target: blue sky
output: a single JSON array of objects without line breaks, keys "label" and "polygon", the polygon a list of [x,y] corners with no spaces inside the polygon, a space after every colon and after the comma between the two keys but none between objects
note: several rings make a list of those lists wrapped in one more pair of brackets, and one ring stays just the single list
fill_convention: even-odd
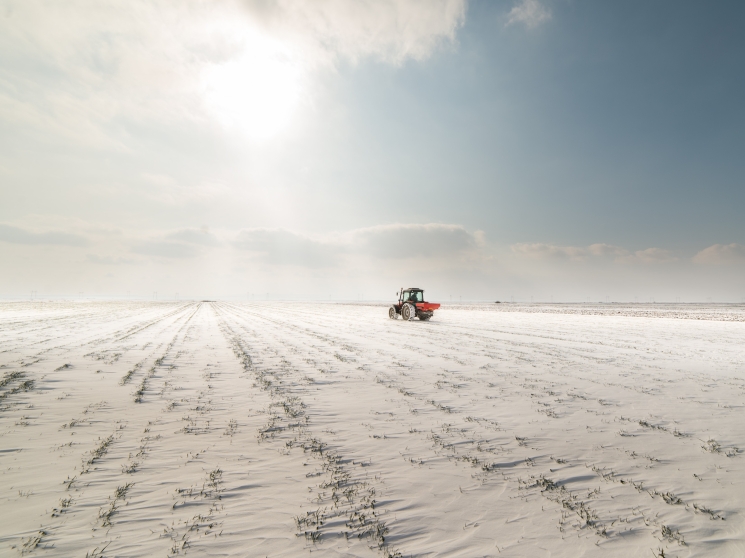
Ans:
[{"label": "blue sky", "polygon": [[380,157],[386,158],[379,175],[396,174],[401,190],[413,186],[425,201],[422,217],[465,220],[507,241],[612,242],[639,247],[658,243],[670,248],[687,248],[743,237],[744,226],[738,215],[745,206],[745,158],[737,156],[745,144],[742,67],[745,50],[736,32],[744,21],[742,8],[713,10],[702,4],[651,3],[551,2],[551,19],[530,30],[522,26],[499,27],[505,4],[484,2],[470,4],[465,24],[458,34],[458,45],[422,63],[408,63],[401,69],[373,63],[357,69],[344,84],[344,104],[352,107],[362,136],[354,147],[372,167]]},{"label": "blue sky", "polygon": [[0,296],[25,296],[28,292],[114,296],[126,293],[224,297],[269,294],[299,298],[383,298],[405,283],[417,283],[441,297],[594,300],[743,300],[745,261],[745,157],[745,80],[743,74],[745,7],[736,2],[426,1],[341,2],[336,0],[259,2],[78,2],[59,4],[8,0],[0,24],[0,252],[7,270],[0,278]]}]

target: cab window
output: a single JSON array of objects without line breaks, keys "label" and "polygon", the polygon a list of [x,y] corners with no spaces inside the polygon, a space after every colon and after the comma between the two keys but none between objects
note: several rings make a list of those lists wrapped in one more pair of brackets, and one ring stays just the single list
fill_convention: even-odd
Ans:
[{"label": "cab window", "polygon": [[414,291],[410,293],[410,295],[405,299],[414,302],[422,302],[423,300],[423,293],[420,291]]}]

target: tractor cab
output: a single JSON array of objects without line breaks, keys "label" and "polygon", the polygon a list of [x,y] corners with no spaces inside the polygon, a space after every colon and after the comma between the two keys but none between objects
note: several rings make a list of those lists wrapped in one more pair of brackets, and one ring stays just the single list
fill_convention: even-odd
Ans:
[{"label": "tractor cab", "polygon": [[432,316],[434,311],[441,306],[437,303],[429,303],[424,300],[423,290],[419,288],[410,288],[406,289],[402,288],[397,294],[399,300],[389,308],[389,318],[396,319],[400,314],[406,322],[416,317],[423,321],[429,320]]},{"label": "tractor cab", "polygon": [[409,289],[407,290],[401,290],[400,293],[399,304],[406,302],[410,302],[415,303],[420,302],[424,302],[423,290],[419,289]]}]

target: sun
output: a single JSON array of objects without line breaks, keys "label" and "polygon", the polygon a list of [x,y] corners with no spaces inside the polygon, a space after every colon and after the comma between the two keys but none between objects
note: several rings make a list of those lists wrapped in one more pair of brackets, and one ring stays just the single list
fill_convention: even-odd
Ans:
[{"label": "sun", "polygon": [[302,75],[301,66],[282,43],[257,33],[251,33],[244,39],[242,52],[225,62],[212,65],[203,71],[204,98],[208,109],[225,128],[237,130],[254,141],[268,140],[277,136],[287,129],[291,123],[299,101]]}]

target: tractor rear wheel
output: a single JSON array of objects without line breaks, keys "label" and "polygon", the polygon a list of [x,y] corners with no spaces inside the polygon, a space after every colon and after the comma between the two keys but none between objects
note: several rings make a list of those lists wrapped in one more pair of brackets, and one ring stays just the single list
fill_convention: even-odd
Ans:
[{"label": "tractor rear wheel", "polygon": [[416,312],[413,307],[409,304],[404,304],[401,311],[401,315],[404,321],[408,321],[414,318]]},{"label": "tractor rear wheel", "polygon": [[391,306],[388,313],[390,319],[396,319],[397,317],[397,313],[395,307]]}]

